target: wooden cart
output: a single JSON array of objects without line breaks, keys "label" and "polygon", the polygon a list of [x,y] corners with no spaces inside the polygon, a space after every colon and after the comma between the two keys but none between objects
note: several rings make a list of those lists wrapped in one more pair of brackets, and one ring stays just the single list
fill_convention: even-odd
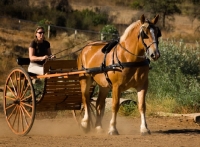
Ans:
[{"label": "wooden cart", "polygon": [[[81,88],[79,80],[79,73],[82,72],[84,73],[86,71],[77,71],[77,65],[76,60],[48,60],[44,65],[44,75],[40,76],[28,72],[24,66],[28,65],[30,61],[29,58],[18,58],[17,62],[20,66],[15,68],[11,70],[7,77],[4,89],[3,98],[3,103],[4,111],[8,125],[13,132],[18,135],[26,135],[31,129],[35,119],[36,111],[45,111],[68,110],[72,110],[74,117],[76,118],[75,110],[82,110],[79,112],[84,112],[84,108],[82,106],[82,99]],[[95,83],[90,89],[91,99],[95,88]],[[95,114],[94,109],[95,109],[93,103],[91,103],[91,107],[93,114]]]}]

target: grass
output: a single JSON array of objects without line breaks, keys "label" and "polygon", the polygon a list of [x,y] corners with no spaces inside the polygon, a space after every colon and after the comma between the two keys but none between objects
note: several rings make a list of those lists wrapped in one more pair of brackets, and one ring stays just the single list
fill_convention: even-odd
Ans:
[{"label": "grass", "polygon": [[[160,111],[179,113],[200,112],[200,88],[199,84],[200,76],[199,58],[200,48],[199,41],[200,36],[192,34],[193,31],[189,26],[187,30],[182,29],[179,24],[176,30],[169,32],[162,31],[163,37],[163,41],[161,40],[159,45],[160,47],[161,57],[156,63],[152,62],[151,65],[153,68],[150,72],[149,79],[150,83],[149,90],[147,94],[147,113],[150,115]],[[4,85],[5,79],[12,68],[17,66],[16,61],[16,57],[18,56],[29,57],[26,51],[19,53],[19,49],[29,50],[28,49],[29,44],[34,37],[34,31],[35,25],[27,22],[21,22],[21,27],[18,31],[18,25],[12,26],[12,24],[17,23],[17,20],[13,21],[10,19],[1,19],[1,25],[7,28],[0,28],[0,40],[1,44],[0,49],[1,54],[0,61],[1,74],[0,85]],[[63,56],[63,59],[76,58],[76,54],[71,55],[72,52],[78,50],[90,40],[94,41],[100,38],[99,34],[94,34],[78,31],[78,36],[74,36],[73,32],[64,30],[60,30],[55,38],[50,38],[49,40],[51,44],[52,52],[55,53],[62,52],[56,55],[58,58]],[[138,110],[134,107],[132,112],[132,107],[126,106],[121,110],[124,115],[138,115]],[[137,101],[137,95],[135,91],[131,92],[123,93],[122,97],[136,101]],[[186,35],[179,35],[184,31]],[[185,43],[185,41],[191,42],[193,43]],[[166,39],[168,38],[173,38],[173,40]],[[181,23],[180,17],[178,22]],[[66,54],[70,54],[69,58]],[[66,51],[61,52],[62,50]]]},{"label": "grass", "polygon": [[[200,64],[199,66],[200,60],[200,47],[198,43],[192,45],[188,45],[183,42],[177,44],[177,43],[172,40],[164,41],[161,40],[159,46],[161,54],[161,58],[155,62],[151,62],[151,66],[154,68],[150,71],[149,78],[149,87],[146,98],[147,110],[147,115],[154,115],[159,112],[178,113],[196,113],[200,112]],[[133,100],[133,101],[137,101],[137,94],[135,90],[130,90],[122,94],[122,97]],[[128,106],[124,106],[126,108],[120,109],[120,113],[122,113],[125,115],[138,115],[138,111],[135,111],[135,106],[132,112]]]},{"label": "grass", "polygon": [[200,110],[200,81],[199,72],[200,74],[200,67],[199,63],[200,57],[200,49],[198,45],[188,46],[183,43],[178,45],[173,43],[173,41],[168,41],[166,42],[161,42],[160,45],[161,59],[157,62],[152,63],[153,69],[150,73],[149,78],[150,76],[150,85],[149,90],[151,94],[153,94],[154,98],[163,100],[167,98],[174,99],[180,107],[173,108],[171,111],[176,112],[186,111],[189,112],[199,112]]}]

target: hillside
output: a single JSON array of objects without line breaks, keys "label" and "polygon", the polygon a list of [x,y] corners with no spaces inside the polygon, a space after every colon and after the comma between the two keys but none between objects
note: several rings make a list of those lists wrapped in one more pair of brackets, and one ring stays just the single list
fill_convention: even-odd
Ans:
[{"label": "hillside", "polygon": [[[110,18],[114,18],[113,23],[118,24],[130,24],[133,20],[135,21],[145,12],[133,10],[130,8],[126,6],[117,6],[112,3],[113,2],[101,1],[102,2],[97,1],[93,1],[93,3],[87,3],[88,0],[84,0],[80,1],[76,0],[69,0],[69,3],[74,10],[81,10],[88,9],[95,10],[95,8],[99,8],[100,10],[108,12]],[[200,21],[196,19],[195,19],[193,23],[191,21],[188,16],[180,15],[175,15],[174,17],[174,21],[167,21],[167,25],[168,29],[167,31],[163,30],[162,31],[163,38],[168,39],[172,38],[177,39],[185,38],[188,42],[194,42],[195,38],[195,36],[200,35],[200,29],[196,30],[198,29],[196,28],[200,26]],[[144,15],[149,16],[149,13]]]},{"label": "hillside", "polygon": [[[33,33],[36,26],[36,24],[32,22],[20,20],[12,18],[6,18],[0,17],[1,24],[0,25],[0,48],[1,60],[0,65],[2,70],[1,71],[2,76],[5,77],[7,72],[13,67],[16,66],[16,56],[28,57],[28,47],[31,40],[33,39],[34,35]],[[106,11],[109,15],[109,18],[113,20],[113,24],[117,26],[121,35],[124,31],[126,26],[132,22],[139,19],[139,17],[145,12],[137,11],[133,10],[128,7],[124,5],[116,5],[114,1],[108,1],[104,0],[100,1],[90,0],[68,0],[68,5],[74,10],[82,10],[87,9],[94,10],[98,8],[102,12]],[[57,37],[49,39],[51,43],[51,47],[54,53],[57,53],[68,48],[73,47],[69,50],[64,51],[57,55],[57,57],[61,57],[71,52],[71,50],[75,50],[80,49],[87,41],[92,40],[96,40],[100,38],[99,32],[92,32],[89,30],[85,30],[83,31],[79,30],[77,36],[73,36],[76,28],[72,28],[66,31],[66,30],[62,28],[58,28]],[[162,39],[172,39],[179,42],[182,38],[183,40],[192,44],[197,42],[196,41],[200,39],[200,30],[196,31],[196,27],[200,26],[200,21],[196,19],[192,24],[190,20],[187,16],[179,15],[175,15],[175,20],[167,23],[168,30],[162,30]],[[65,2],[67,1],[60,0],[55,2],[52,0],[46,0],[48,1],[40,0],[35,1],[33,0],[29,0],[28,6],[29,5],[33,6],[46,5],[50,7],[55,7],[58,2]],[[149,17],[149,13],[144,15]],[[7,57],[13,57],[12,59],[8,59]],[[4,82],[4,78],[2,81],[1,83]],[[9,64],[11,60],[12,64]]]},{"label": "hillside", "polygon": [[[34,8],[32,7],[40,8],[49,7],[47,8],[51,9],[59,7],[63,7],[59,9],[61,9],[64,11],[72,11],[77,10],[81,11],[87,9],[92,10],[96,12],[105,12],[109,17],[109,21],[117,27],[121,35],[123,33],[124,29],[123,25],[128,25],[134,21],[138,20],[141,15],[144,14],[146,16],[151,18],[150,15],[145,12],[141,11],[137,11],[130,8],[130,3],[134,1],[134,0],[130,1],[126,0],[109,0],[111,1],[103,0],[99,1],[93,0],[56,0],[58,1],[50,0],[19,0],[21,1],[16,0],[12,0],[15,5],[19,7],[22,3],[26,6],[29,7]],[[191,21],[191,18],[184,13],[181,15],[174,15],[174,20],[170,17],[166,19],[166,28],[162,30],[163,35],[162,37],[166,39],[178,39],[182,38],[188,42],[195,42],[196,38],[200,33],[200,21],[197,19],[193,19],[195,20]],[[178,4],[181,5],[187,5],[187,3],[182,3],[184,4]],[[161,27],[161,21],[159,21],[160,25]],[[193,7],[189,7],[187,8],[191,8]]]}]

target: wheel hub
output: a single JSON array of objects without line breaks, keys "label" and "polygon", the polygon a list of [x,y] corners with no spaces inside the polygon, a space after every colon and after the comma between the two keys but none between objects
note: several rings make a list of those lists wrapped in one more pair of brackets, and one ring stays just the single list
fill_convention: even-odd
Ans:
[{"label": "wheel hub", "polygon": [[21,102],[19,98],[15,100],[14,103],[15,104],[16,104],[20,105],[20,101]]}]

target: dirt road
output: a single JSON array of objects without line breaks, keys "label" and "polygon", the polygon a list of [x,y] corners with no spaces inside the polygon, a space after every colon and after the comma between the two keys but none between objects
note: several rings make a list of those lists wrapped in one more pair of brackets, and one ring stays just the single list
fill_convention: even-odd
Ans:
[{"label": "dirt road", "polygon": [[151,135],[141,136],[139,132],[140,118],[133,118],[121,116],[118,117],[118,123],[117,125],[120,135],[116,136],[111,136],[107,135],[107,131],[110,118],[110,112],[107,112],[103,122],[105,131],[105,133],[98,135],[93,132],[89,134],[84,134],[78,126],[73,118],[69,115],[67,118],[57,117],[53,119],[43,118],[41,116],[36,118],[33,127],[28,135],[20,137],[13,134],[10,130],[1,111],[0,116],[0,147],[28,147],[26,146],[33,147],[87,147],[91,146],[98,147],[128,147],[132,146],[137,147],[200,147],[200,126],[194,123],[192,118],[181,116],[183,117],[147,117],[148,126],[151,131]]}]

